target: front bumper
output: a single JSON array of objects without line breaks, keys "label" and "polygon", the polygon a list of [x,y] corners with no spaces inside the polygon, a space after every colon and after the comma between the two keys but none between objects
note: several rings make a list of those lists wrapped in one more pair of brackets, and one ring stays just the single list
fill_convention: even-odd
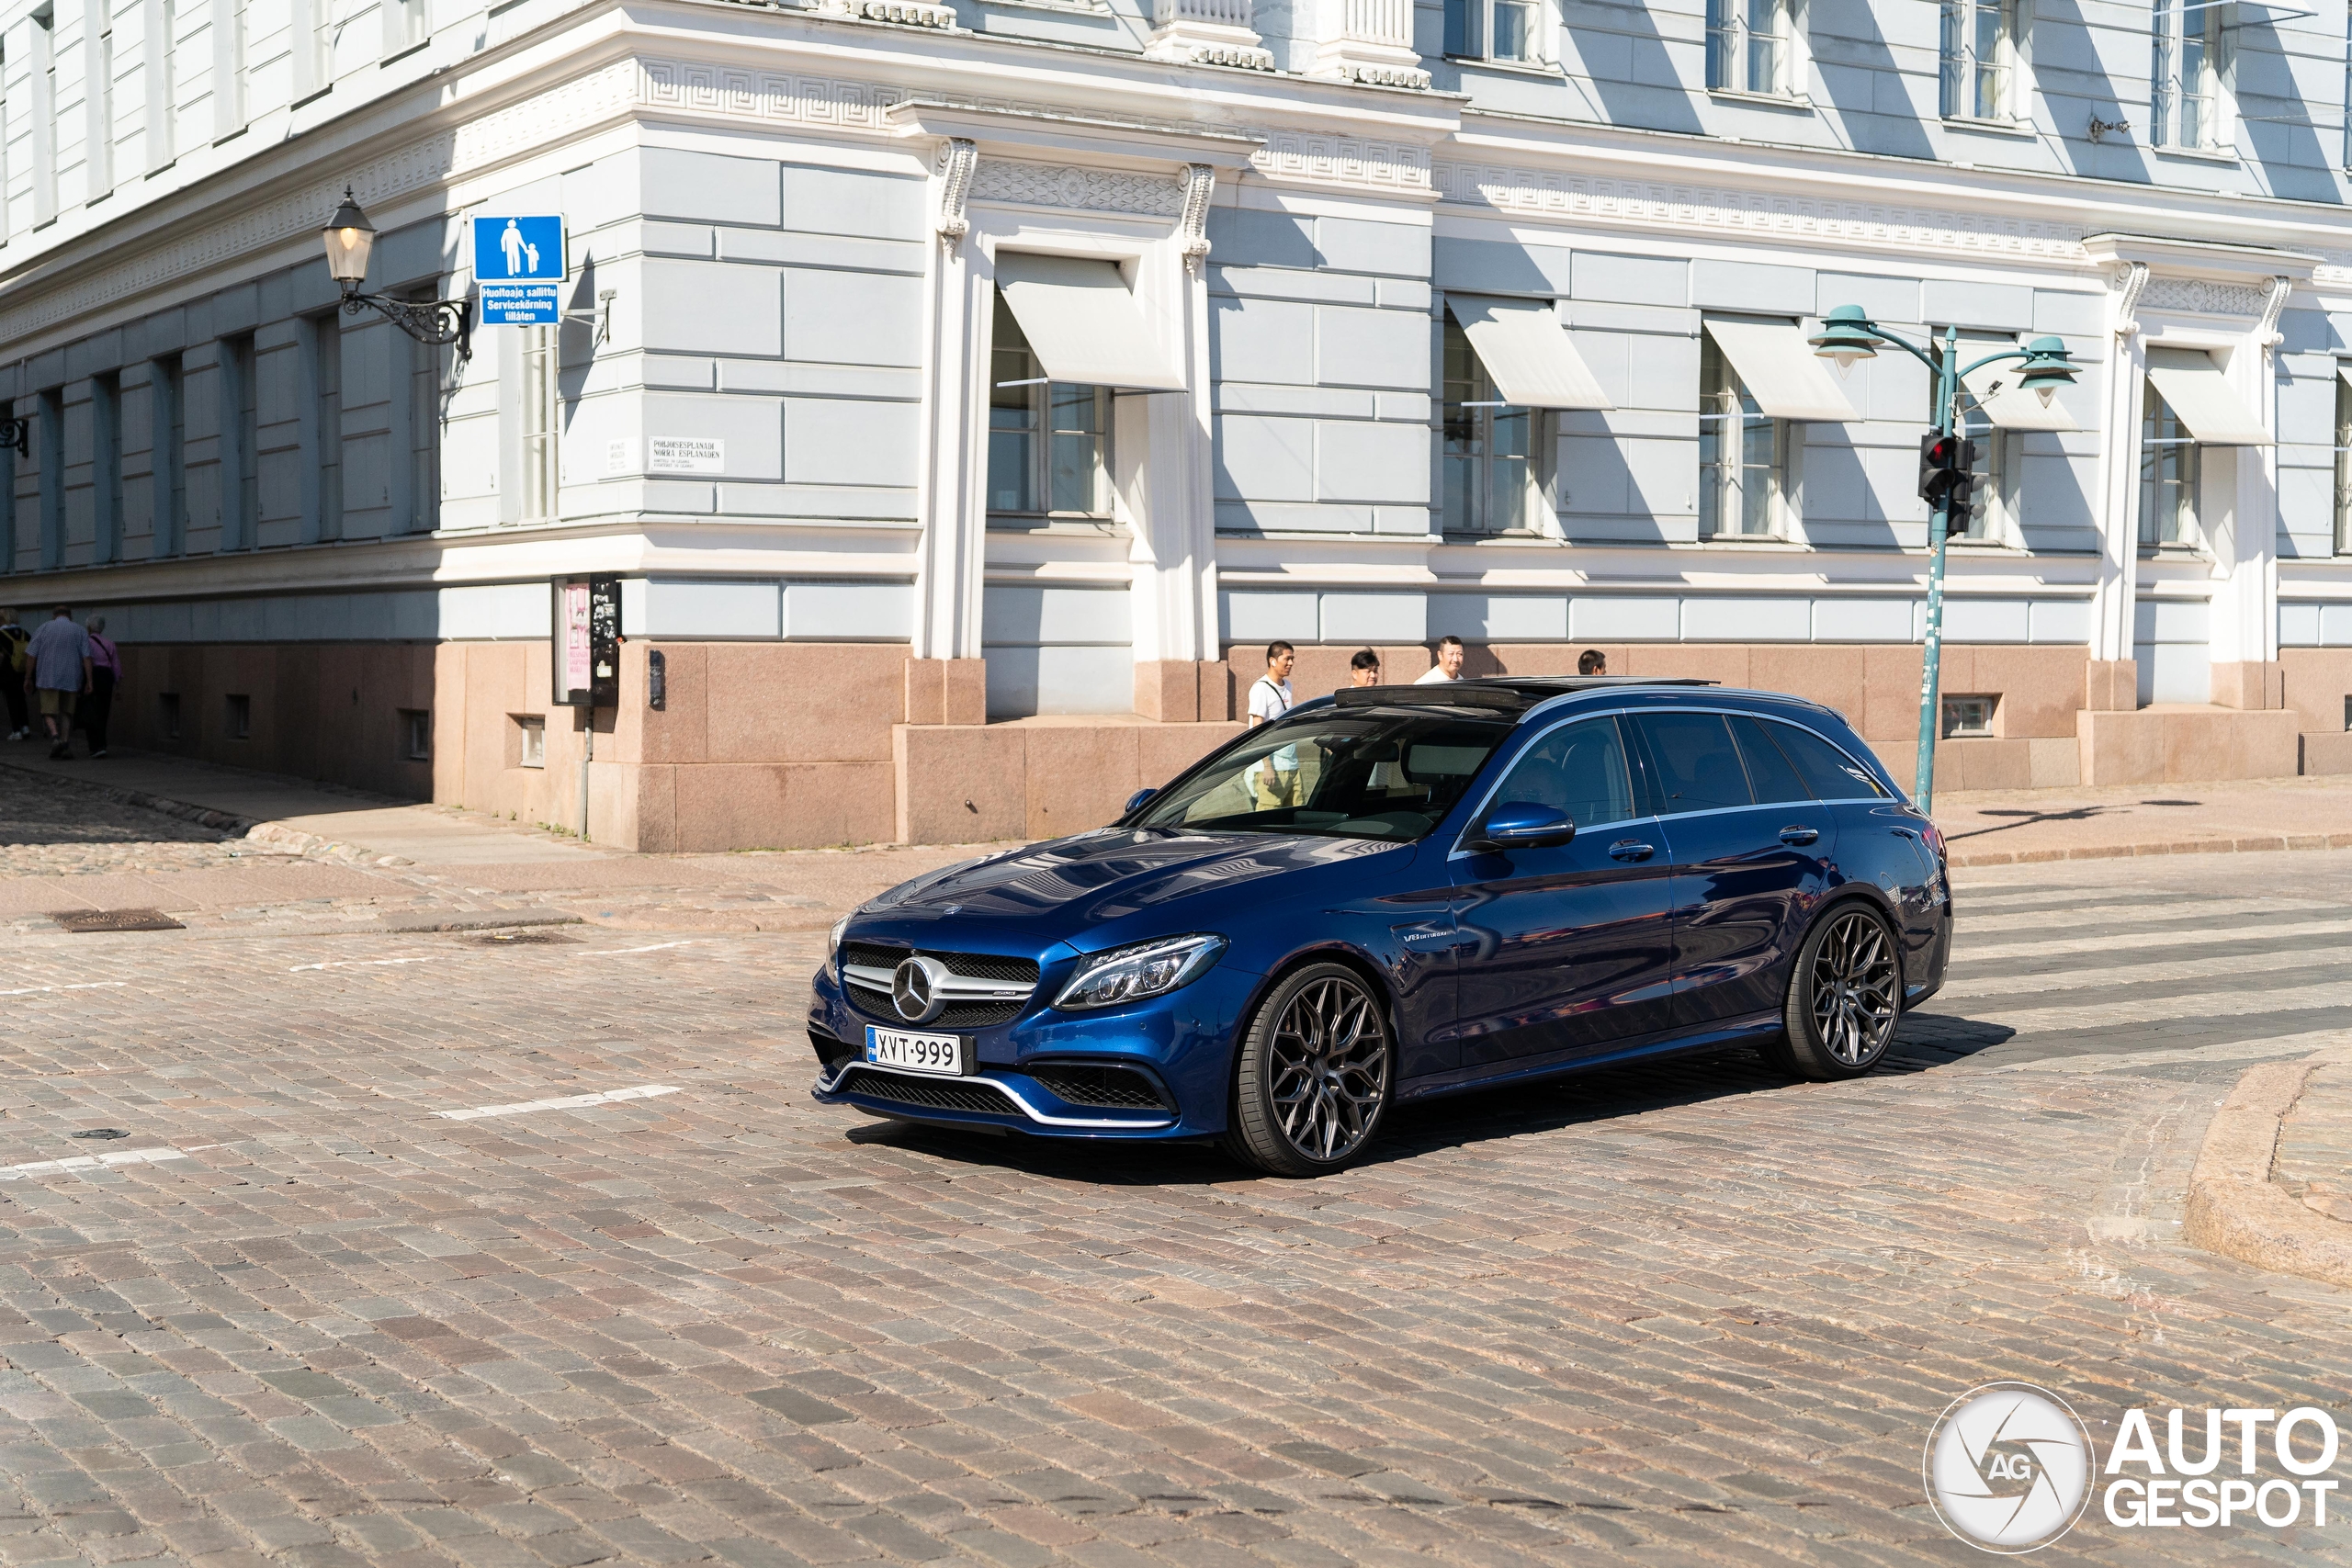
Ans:
[{"label": "front bumper", "polygon": [[1057,1012],[1046,1004],[1060,982],[1049,973],[1024,1011],[1005,1024],[952,1032],[974,1040],[978,1072],[969,1077],[921,1075],[865,1061],[866,1026],[905,1030],[904,1021],[866,1014],[846,998],[830,963],[813,979],[808,1026],[821,1068],[812,1089],[815,1100],[898,1118],[1060,1137],[1177,1140],[1214,1135],[1226,1128],[1236,1027],[1259,977],[1219,964],[1180,990],[1128,1007],[1085,1013]]}]

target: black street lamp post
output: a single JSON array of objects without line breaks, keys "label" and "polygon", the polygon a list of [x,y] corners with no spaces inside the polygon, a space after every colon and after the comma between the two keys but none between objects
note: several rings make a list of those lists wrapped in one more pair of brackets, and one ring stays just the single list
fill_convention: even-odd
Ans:
[{"label": "black street lamp post", "polygon": [[1929,528],[1930,562],[1916,780],[1917,802],[1923,812],[1932,810],[1934,748],[1940,732],[1939,667],[1943,595],[1949,528],[1955,511],[1964,513],[1969,498],[1973,449],[1957,427],[1958,391],[1964,378],[1986,365],[2011,360],[2023,361],[2018,389],[2035,392],[2046,407],[2058,386],[2072,383],[2076,375],[2062,338],[2041,336],[2023,347],[1996,352],[1962,364],[1957,328],[1947,328],[1923,348],[1874,323],[1860,306],[1845,305],[1830,310],[1819,333],[1809,340],[1820,356],[1833,360],[1843,376],[1857,360],[1873,358],[1880,344],[1900,347],[1925,364],[1934,378],[1932,433],[1922,441],[1921,494],[1932,506]]},{"label": "black street lamp post", "polygon": [[377,231],[346,187],[344,200],[322,233],[332,276],[342,287],[342,310],[356,316],[364,307],[372,308],[418,342],[435,346],[456,344],[460,360],[470,358],[471,302],[464,299],[412,302],[361,291]]}]

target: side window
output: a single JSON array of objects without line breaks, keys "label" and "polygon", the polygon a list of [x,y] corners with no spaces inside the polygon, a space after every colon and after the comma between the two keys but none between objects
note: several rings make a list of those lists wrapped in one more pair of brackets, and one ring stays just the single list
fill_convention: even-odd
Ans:
[{"label": "side window", "polygon": [[1743,716],[1731,718],[1730,724],[1742,760],[1746,766],[1757,801],[1760,804],[1804,801],[1814,798],[1813,792],[1764,730],[1759,720]]},{"label": "side window", "polygon": [[1769,731],[1809,785],[1815,797],[1826,800],[1887,797],[1888,792],[1871,773],[1838,748],[1804,728],[1779,722],[1770,722]]},{"label": "side window", "polygon": [[1642,733],[1657,770],[1657,786],[1663,798],[1661,816],[1749,806],[1756,803],[1722,714],[1668,711],[1638,715],[1633,720]]},{"label": "side window", "polygon": [[1630,819],[1634,814],[1623,745],[1614,718],[1598,718],[1569,724],[1540,739],[1517,761],[1492,798],[1495,805],[1523,802],[1559,809],[1579,827]]}]

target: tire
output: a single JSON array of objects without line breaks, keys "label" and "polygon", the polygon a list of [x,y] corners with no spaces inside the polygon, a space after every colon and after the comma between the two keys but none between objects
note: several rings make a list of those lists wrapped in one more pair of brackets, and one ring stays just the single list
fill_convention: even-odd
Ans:
[{"label": "tire", "polygon": [[1343,964],[1311,964],[1283,979],[1261,1005],[1243,1037],[1237,1063],[1233,1113],[1221,1145],[1231,1157],[1273,1175],[1302,1179],[1340,1170],[1358,1157],[1376,1134],[1393,1096],[1396,1054],[1383,997],[1357,973]]},{"label": "tire", "polygon": [[1815,1081],[1834,1081],[1863,1076],[1885,1055],[1901,1015],[1902,978],[1899,942],[1892,926],[1872,907],[1857,899],[1834,904],[1806,934],[1794,963],[1784,1009],[1785,1035],[1768,1055],[1796,1077]]}]

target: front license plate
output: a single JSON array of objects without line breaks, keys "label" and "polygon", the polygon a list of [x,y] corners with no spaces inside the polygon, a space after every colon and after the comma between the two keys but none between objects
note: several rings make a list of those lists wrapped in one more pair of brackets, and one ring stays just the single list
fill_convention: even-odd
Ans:
[{"label": "front license plate", "polygon": [[976,1071],[972,1041],[965,1036],[910,1032],[868,1026],[866,1030],[865,1059],[870,1064],[926,1075],[954,1077],[972,1076]]}]

